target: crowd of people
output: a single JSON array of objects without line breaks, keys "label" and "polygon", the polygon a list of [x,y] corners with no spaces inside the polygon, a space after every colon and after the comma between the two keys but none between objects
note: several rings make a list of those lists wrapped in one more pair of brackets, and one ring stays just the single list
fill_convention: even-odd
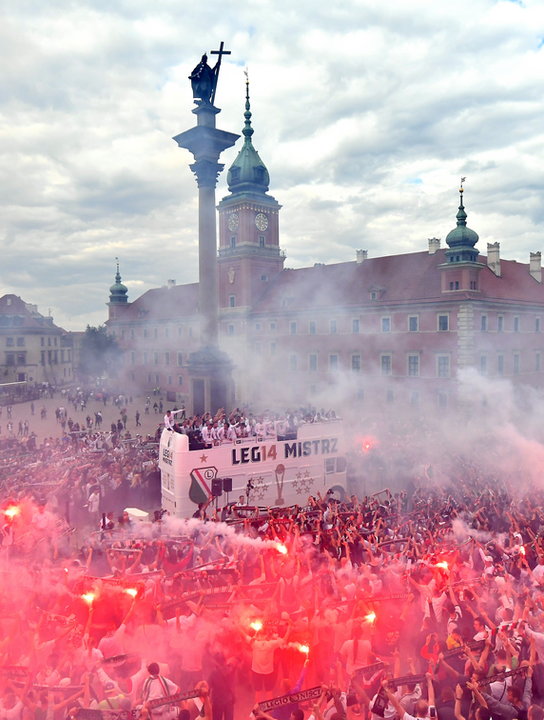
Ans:
[{"label": "crowd of people", "polygon": [[32,496],[42,506],[47,505],[67,527],[97,528],[101,514],[114,512],[117,516],[124,507],[156,505],[160,503],[160,482],[157,457],[158,442],[155,436],[133,436],[128,432],[87,430],[66,433],[60,438],[47,437],[39,444],[26,437],[6,439],[0,449],[0,491],[3,498]]},{"label": "crowd of people", "polygon": [[237,408],[227,413],[222,407],[214,415],[207,413],[186,417],[185,407],[179,409],[167,410],[164,416],[164,427],[169,430],[188,435],[190,440],[190,449],[199,444],[203,447],[213,447],[250,438],[262,439],[269,437],[287,438],[291,436],[296,437],[297,428],[303,423],[324,422],[337,419],[335,411],[331,410],[302,408],[284,413],[276,413],[268,410],[260,414],[256,414],[246,409]]},{"label": "crowd of people", "polygon": [[421,719],[543,720],[544,691],[542,604],[544,597],[544,495],[502,485],[499,478],[479,478],[476,466],[460,463],[447,484],[393,494],[386,490],[374,496],[339,501],[317,495],[308,498],[306,506],[236,513],[230,522],[179,520],[158,514],[154,523],[141,523],[129,516],[98,523],[77,549],[71,541],[65,508],[74,487],[108,484],[145,462],[147,449],[92,433],[74,445],[70,439],[39,450],[45,463],[34,466],[14,452],[12,465],[1,468],[4,486],[0,603],[0,718],[8,720],[119,717],[162,719],[205,717],[218,720],[249,717],[301,720]]}]

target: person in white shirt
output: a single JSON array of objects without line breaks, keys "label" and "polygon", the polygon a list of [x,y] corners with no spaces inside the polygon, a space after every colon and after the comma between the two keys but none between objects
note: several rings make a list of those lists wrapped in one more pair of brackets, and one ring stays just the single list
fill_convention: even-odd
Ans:
[{"label": "person in white shirt", "polygon": [[[149,674],[148,678],[144,681],[142,689],[142,700],[144,704],[156,700],[169,697],[180,692],[179,687],[172,681],[160,675],[160,669],[158,663],[153,662],[148,665],[147,669]],[[151,710],[151,717],[163,720],[169,720],[177,715],[176,709],[168,705],[164,705]]]},{"label": "person in white shirt", "polygon": [[171,411],[172,410],[167,410],[164,416],[164,424],[165,428],[170,430],[174,430],[174,416],[185,411],[182,407],[182,409]]}]

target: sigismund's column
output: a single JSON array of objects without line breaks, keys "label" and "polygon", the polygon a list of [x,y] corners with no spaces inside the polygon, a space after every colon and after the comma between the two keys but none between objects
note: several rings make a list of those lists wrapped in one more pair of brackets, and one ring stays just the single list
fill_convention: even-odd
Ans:
[{"label": "sigismund's column", "polygon": [[197,117],[197,125],[173,138],[180,147],[187,149],[192,152],[195,162],[189,166],[195,175],[199,192],[199,311],[201,322],[201,348],[190,356],[189,365],[192,387],[192,412],[199,414],[206,411],[214,412],[220,407],[230,407],[233,397],[231,372],[232,364],[227,356],[218,348],[218,290],[216,212],[215,190],[218,176],[225,166],[219,162],[220,153],[232,146],[240,135],[216,129],[216,116],[221,110],[213,105],[222,55],[231,53],[224,50],[222,41],[219,50],[211,52],[218,55],[218,61],[213,69],[207,64],[207,56],[203,55],[201,60],[190,75],[194,99],[196,107],[192,111]]}]

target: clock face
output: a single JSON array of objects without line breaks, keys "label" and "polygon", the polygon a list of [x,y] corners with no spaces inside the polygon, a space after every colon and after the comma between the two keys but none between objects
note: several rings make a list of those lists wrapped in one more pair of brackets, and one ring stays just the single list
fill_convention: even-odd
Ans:
[{"label": "clock face", "polygon": [[232,213],[229,217],[227,222],[229,230],[233,231],[237,229],[239,225],[239,217],[237,213]]},{"label": "clock face", "polygon": [[255,221],[256,227],[261,231],[263,231],[267,229],[268,225],[268,217],[264,214],[259,212],[256,216]]}]

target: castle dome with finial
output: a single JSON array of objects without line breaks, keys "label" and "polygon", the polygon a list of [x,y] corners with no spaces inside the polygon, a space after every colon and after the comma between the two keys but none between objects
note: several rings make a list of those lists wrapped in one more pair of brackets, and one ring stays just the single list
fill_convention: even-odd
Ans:
[{"label": "castle dome with finial", "polygon": [[446,242],[450,249],[446,253],[450,262],[464,262],[468,261],[473,262],[477,261],[478,252],[474,247],[479,239],[479,235],[473,230],[468,227],[466,222],[467,216],[463,202],[463,194],[464,190],[462,184],[459,190],[460,198],[460,204],[456,215],[457,225],[454,229],[450,231],[446,237]]},{"label": "castle dome with finial", "polygon": [[110,288],[110,303],[128,303],[128,290],[126,286],[121,282],[121,277],[119,267],[119,263],[117,260],[117,269],[115,277],[115,282]]},{"label": "castle dome with finial", "polygon": [[244,136],[244,143],[238,155],[228,171],[227,179],[229,191],[234,193],[245,192],[264,194],[268,192],[270,180],[268,171],[254,147],[251,139],[254,131],[251,125],[251,117],[249,93],[249,82],[246,78],[246,100],[244,113],[245,121],[242,132]]},{"label": "castle dome with finial", "polygon": [[467,215],[463,203],[463,194],[464,190],[462,185],[459,190],[460,196],[460,203],[456,217],[458,226],[448,233],[446,240],[447,245],[451,248],[463,245],[473,247],[478,242],[479,236],[476,232],[469,228],[466,223]]}]

